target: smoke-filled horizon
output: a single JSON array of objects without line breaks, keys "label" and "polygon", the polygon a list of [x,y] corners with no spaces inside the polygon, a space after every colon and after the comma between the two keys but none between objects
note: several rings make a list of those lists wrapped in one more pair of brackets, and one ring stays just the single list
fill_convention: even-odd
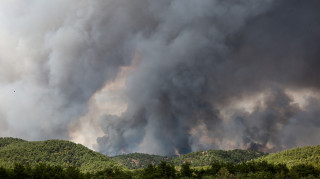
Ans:
[{"label": "smoke-filled horizon", "polygon": [[319,144],[320,132],[320,1],[280,0],[276,1],[270,0],[164,0],[160,1],[140,0],[60,0],[52,1],[30,0],[26,1],[10,0],[3,0],[0,5],[0,136],[12,136],[31,140],[64,139],[76,141],[107,155],[137,152],[165,155],[181,154],[199,150],[214,149],[250,149],[271,152],[298,146],[313,145]]}]

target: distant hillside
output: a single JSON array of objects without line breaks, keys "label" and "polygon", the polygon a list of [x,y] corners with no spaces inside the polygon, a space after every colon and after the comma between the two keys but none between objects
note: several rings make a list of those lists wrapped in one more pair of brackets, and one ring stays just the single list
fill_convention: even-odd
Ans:
[{"label": "distant hillside", "polygon": [[230,162],[236,164],[236,163],[245,162],[265,155],[267,155],[261,152],[243,150],[238,149],[230,151],[217,150],[213,150],[194,152],[176,157],[170,157],[137,153],[136,153],[112,157],[112,159],[125,166],[131,169],[145,168],[150,164],[158,165],[162,161],[170,162],[177,166],[179,166],[186,162],[190,162],[192,166],[196,167],[201,166],[205,166],[210,165],[213,161]]},{"label": "distant hillside", "polygon": [[43,163],[51,165],[71,166],[75,166],[79,168],[82,172],[92,172],[96,171],[101,170],[108,167],[119,166],[119,165],[108,157],[101,154],[93,151],[87,148],[80,144],[76,144],[72,142],[60,140],[52,140],[32,142],[24,141],[20,139],[8,138],[0,138],[0,166],[7,168],[13,168],[14,163],[18,163],[34,165],[38,163]]},{"label": "distant hillside", "polygon": [[157,165],[162,161],[170,161],[174,158],[172,157],[162,156],[156,155],[152,155],[140,153],[133,153],[131,154],[121,155],[113,157],[112,158],[112,159],[121,164],[131,169],[145,168],[146,167],[150,164]]},{"label": "distant hillside", "polygon": [[212,150],[195,152],[179,156],[171,161],[174,165],[181,165],[181,164],[186,162],[190,162],[192,166],[196,167],[197,166],[205,166],[209,165],[213,162],[217,161],[222,162],[228,162],[236,164],[236,163],[245,162],[266,155],[265,153],[255,151],[245,150],[236,149],[236,150],[225,151],[223,150]]},{"label": "distant hillside", "polygon": [[26,141],[21,139],[9,137],[5,137],[7,138],[0,138],[0,147],[4,147],[5,146],[13,143],[26,142]]},{"label": "distant hillside", "polygon": [[309,164],[314,166],[315,168],[320,169],[320,146],[309,146],[307,147],[295,148],[276,153],[273,153],[263,157],[256,159],[256,161],[267,161],[268,163],[279,164],[281,163],[286,164],[289,168],[295,165],[302,164]]}]

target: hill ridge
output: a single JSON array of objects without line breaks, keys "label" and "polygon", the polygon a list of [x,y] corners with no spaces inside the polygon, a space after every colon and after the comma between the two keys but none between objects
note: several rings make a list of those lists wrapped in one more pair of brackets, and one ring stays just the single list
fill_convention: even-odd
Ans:
[{"label": "hill ridge", "polygon": [[249,150],[245,150],[237,149],[225,151],[223,150],[218,150],[211,149],[207,150],[199,151],[185,154],[178,156],[162,156],[150,154],[135,153],[120,155],[111,158],[121,164],[131,169],[144,168],[151,164],[156,165],[163,161],[172,163],[176,166],[180,166],[182,164],[186,162],[190,162],[192,167],[206,166],[211,164],[211,163],[216,161],[223,162],[237,163],[244,162],[266,155],[266,153]]},{"label": "hill ridge", "polygon": [[315,145],[317,146],[312,146],[298,147],[274,153],[269,154],[269,155],[256,159],[255,161],[267,161],[268,163],[279,164],[286,164],[289,168],[295,165],[304,164],[308,164],[313,166],[316,168],[320,169],[320,145]]},{"label": "hill ridge", "polygon": [[8,144],[0,147],[0,167],[11,168],[13,167],[15,163],[29,164],[33,166],[39,163],[43,163],[51,165],[60,165],[64,167],[70,166],[74,166],[78,167],[83,172],[93,172],[104,168],[111,167],[119,167],[120,165],[115,162],[110,158],[100,153],[91,150],[81,144],[77,144],[73,142],[64,140],[54,139],[47,140],[43,141],[27,141],[13,142],[9,143],[4,141],[12,140],[8,138],[0,138],[0,144],[4,143]]},{"label": "hill ridge", "polygon": [[312,165],[316,168],[320,169],[320,145],[314,146],[308,146],[289,149],[275,153],[267,154],[260,152],[249,150],[233,149],[235,150],[216,150],[212,149],[194,152],[177,156],[163,156],[151,154],[138,153],[134,153],[110,157],[104,155],[89,149],[81,144],[77,144],[73,142],[59,139],[53,139],[42,141],[27,141],[22,139],[9,137],[0,137],[0,167],[12,168],[14,163],[18,163],[34,165],[38,163],[42,163],[52,165],[60,165],[64,167],[69,166],[76,166],[83,172],[92,172],[109,167],[118,167],[134,169],[145,168],[150,164],[157,165],[162,161],[174,164],[176,167],[186,162],[190,162],[192,167],[201,167],[210,165],[213,162],[228,162],[236,164],[237,163],[251,161],[267,161],[268,163],[279,164],[285,164],[289,167],[300,164],[308,164]]}]

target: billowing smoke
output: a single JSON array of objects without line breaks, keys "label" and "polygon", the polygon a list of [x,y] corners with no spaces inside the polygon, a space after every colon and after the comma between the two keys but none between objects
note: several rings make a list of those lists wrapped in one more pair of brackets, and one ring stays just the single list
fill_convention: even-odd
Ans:
[{"label": "billowing smoke", "polygon": [[[316,91],[319,84],[319,57],[318,53],[319,23],[320,14],[317,10],[320,4],[316,1],[305,3],[298,1],[191,1],[170,1],[160,12],[151,10],[149,17],[159,16],[160,23],[151,36],[143,36],[138,41],[137,49],[141,55],[140,64],[127,80],[128,109],[120,116],[105,115],[100,122],[106,136],[98,139],[99,149],[107,154],[114,154],[138,151],[161,154],[172,154],[185,153],[195,150],[214,148],[247,148],[266,151],[273,151],[306,143],[300,140],[303,135],[296,135],[293,128],[298,125],[297,120],[302,128],[305,123],[306,117],[317,110],[310,110],[308,104],[303,108],[298,105],[288,91],[294,91],[308,89]],[[253,96],[258,96],[250,110],[232,106]],[[317,121],[317,117],[313,115],[308,121]],[[319,140],[315,139],[307,144],[315,144]],[[151,2],[149,8],[153,7]]]},{"label": "billowing smoke", "polygon": [[[138,0],[58,0],[50,2],[38,0],[23,1],[3,0],[0,6],[0,66],[0,135],[20,137],[35,140],[52,138],[73,139],[79,136],[79,142],[88,135],[98,137],[95,149],[108,155],[113,155],[138,151],[157,154],[170,155],[211,148],[220,149],[247,148],[265,151],[274,151],[296,146],[319,144],[320,130],[319,114],[320,106],[320,62],[319,58],[320,36],[320,2],[316,0],[305,1],[295,0],[237,0],[164,0],[160,1]],[[104,106],[121,105],[125,100],[126,108],[121,114],[105,110]],[[99,125],[103,134],[95,133]],[[125,80],[125,85],[115,88]]]},{"label": "billowing smoke", "polygon": [[116,78],[119,67],[130,64],[132,52],[131,33],[130,19],[122,13],[112,10],[119,2],[107,2],[103,3],[96,1],[60,0],[52,2],[36,0],[28,1],[21,1],[3,0],[0,6],[0,32],[1,42],[0,63],[1,67],[0,78],[1,91],[0,100],[1,124],[6,124],[6,128],[1,128],[1,135],[22,137],[30,139],[69,138],[69,124],[87,112],[87,104],[92,95],[105,85],[105,83]]}]

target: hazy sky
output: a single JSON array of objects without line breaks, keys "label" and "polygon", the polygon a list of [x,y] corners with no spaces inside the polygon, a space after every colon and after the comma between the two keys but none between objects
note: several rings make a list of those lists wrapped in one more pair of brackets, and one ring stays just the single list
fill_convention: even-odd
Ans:
[{"label": "hazy sky", "polygon": [[61,139],[71,140],[108,155],[135,152],[170,155],[208,149],[253,149],[270,152],[298,146],[315,145],[320,143],[320,1],[316,0],[181,0],[58,0],[51,1],[35,0],[1,0],[0,7],[0,136],[9,136],[32,140]]}]

